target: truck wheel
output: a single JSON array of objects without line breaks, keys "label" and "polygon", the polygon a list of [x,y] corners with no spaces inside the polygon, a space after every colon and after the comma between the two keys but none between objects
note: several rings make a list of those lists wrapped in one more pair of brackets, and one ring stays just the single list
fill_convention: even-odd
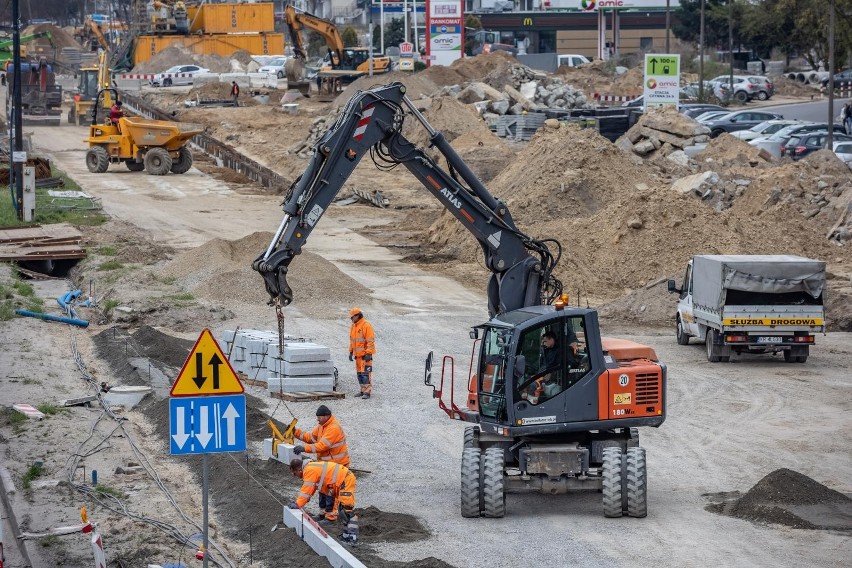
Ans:
[{"label": "truck wheel", "polygon": [[730,355],[721,355],[722,348],[716,343],[717,334],[718,332],[714,329],[708,329],[706,335],[705,341],[707,350],[707,358],[709,362],[728,362],[730,359]]},{"label": "truck wheel", "polygon": [[461,513],[464,518],[472,518],[480,516],[480,494],[481,490],[480,475],[481,451],[479,448],[468,448],[463,449],[461,465]]},{"label": "truck wheel", "polygon": [[676,331],[677,343],[680,345],[688,345],[691,337],[687,334],[683,328],[683,324],[680,317],[678,315],[677,320],[677,326]]},{"label": "truck wheel", "polygon": [[504,454],[503,448],[497,447],[492,447],[485,450],[483,462],[482,484],[483,502],[482,516],[492,518],[503,518],[505,514]]},{"label": "truck wheel", "polygon": [[785,362],[805,363],[808,357],[808,347],[790,347],[792,348],[783,351],[784,358]]},{"label": "truck wheel", "polygon": [[164,148],[157,147],[151,149],[145,154],[144,161],[145,168],[150,175],[166,175],[170,170],[172,166],[172,158]]},{"label": "truck wheel", "polygon": [[626,466],[627,476],[626,483],[628,515],[632,517],[642,518],[647,516],[647,475],[645,449],[640,447],[631,447],[627,449],[626,458],[627,462]]},{"label": "truck wheel", "polygon": [[101,146],[94,146],[89,149],[86,154],[86,164],[89,171],[93,173],[104,173],[107,171],[109,164],[109,157],[107,151]]},{"label": "truck wheel", "polygon": [[186,147],[181,147],[178,152],[179,156],[177,160],[172,162],[171,172],[177,174],[184,174],[192,167],[193,159],[190,149]]},{"label": "truck wheel", "polygon": [[129,160],[125,162],[126,166],[130,171],[135,172],[139,172],[145,170],[145,163],[137,162],[133,160]]},{"label": "truck wheel", "polygon": [[623,513],[622,494],[623,487],[622,476],[622,461],[623,457],[620,447],[609,447],[603,449],[602,462],[602,500],[604,513],[605,517],[612,518],[621,517]]},{"label": "truck wheel", "polygon": [[478,448],[479,431],[478,427],[474,426],[470,426],[465,428],[463,446],[464,449],[469,448]]}]

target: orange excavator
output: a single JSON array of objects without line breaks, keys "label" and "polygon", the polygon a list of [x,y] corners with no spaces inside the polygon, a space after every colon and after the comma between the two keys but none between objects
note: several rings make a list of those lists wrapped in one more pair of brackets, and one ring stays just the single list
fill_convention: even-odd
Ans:
[{"label": "orange excavator", "polygon": [[290,2],[284,9],[284,19],[288,29],[295,56],[284,65],[289,88],[305,85],[305,77],[304,68],[307,57],[307,48],[302,33],[305,28],[319,33],[325,40],[328,50],[323,66],[317,75],[317,80],[321,98],[325,96],[335,96],[347,85],[370,72],[370,64],[372,59],[372,70],[374,74],[381,74],[390,71],[390,58],[385,56],[370,56],[369,49],[364,47],[345,47],[341,36],[334,23],[309,13],[297,11]]},{"label": "orange excavator", "polygon": [[[302,249],[315,227],[362,158],[369,155],[380,169],[402,165],[473,235],[483,251],[483,263],[492,273],[487,289],[489,320],[471,329],[472,351],[465,404],[453,402],[452,357],[442,358],[440,384],[432,375],[433,355],[428,355],[424,381],[448,417],[468,423],[461,458],[461,515],[465,517],[504,517],[506,492],[558,494],[581,489],[600,490],[605,517],[645,517],[647,513],[647,475],[645,450],[639,446],[639,427],[659,427],[665,421],[667,370],[652,348],[628,341],[602,338],[596,310],[570,306],[554,273],[562,248],[556,239],[537,239],[523,232],[515,223],[507,205],[490,193],[440,132],[433,128],[409,99],[401,82],[357,92],[343,108],[331,128],[317,140],[309,167],[292,185],[283,204],[284,217],[270,245],[251,265],[260,273],[281,321],[281,309],[293,301],[293,291],[287,281],[289,265]],[[402,123],[411,116],[428,134],[428,146],[444,155],[449,172],[428,153],[405,137]]]}]

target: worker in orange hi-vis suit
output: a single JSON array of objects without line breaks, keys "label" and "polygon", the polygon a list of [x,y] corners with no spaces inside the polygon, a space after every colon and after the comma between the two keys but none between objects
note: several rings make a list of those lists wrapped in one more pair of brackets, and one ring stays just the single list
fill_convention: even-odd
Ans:
[{"label": "worker in orange hi-vis suit", "polygon": [[303,483],[298,496],[295,501],[288,504],[288,508],[295,509],[303,509],[318,489],[334,497],[334,507],[332,511],[325,514],[325,518],[318,523],[323,525],[337,521],[339,509],[342,508],[344,515],[344,521],[348,524],[351,519],[355,504],[356,476],[345,466],[328,461],[312,461],[304,462],[299,458],[294,458],[290,463],[291,473],[296,477],[302,479]]},{"label": "worker in orange hi-vis suit", "polygon": [[373,356],[375,352],[375,335],[372,325],[365,319],[361,310],[356,307],[348,311],[352,324],[350,330],[349,360],[355,362],[357,378],[360,386],[360,392],[355,396],[364,400],[370,399],[372,392],[371,382],[373,367]]},{"label": "worker in orange hi-vis suit", "polygon": [[[294,433],[295,438],[306,443],[302,445],[296,445],[292,451],[297,455],[304,453],[315,453],[319,461],[329,461],[346,466],[350,464],[350,458],[345,433],[336,418],[328,407],[320,404],[316,412],[318,424],[312,431],[304,431],[297,428]],[[332,511],[334,504],[333,497],[320,488],[319,506],[320,514],[316,520],[324,518],[327,513]]]}]

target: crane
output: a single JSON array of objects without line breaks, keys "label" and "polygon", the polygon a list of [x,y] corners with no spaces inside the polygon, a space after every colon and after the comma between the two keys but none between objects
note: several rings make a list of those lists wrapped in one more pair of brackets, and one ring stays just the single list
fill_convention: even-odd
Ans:
[{"label": "crane", "polygon": [[[485,266],[492,274],[486,290],[489,320],[471,330],[473,342],[466,407],[454,403],[454,377],[450,376],[449,405],[445,401],[445,368],[454,368],[451,357],[443,358],[440,384],[432,377],[433,353],[427,355],[424,381],[448,417],[468,422],[461,462],[461,514],[465,517],[504,517],[506,491],[560,493],[578,489],[600,490],[605,517],[644,517],[647,513],[647,478],[645,450],[638,445],[638,426],[659,427],[665,420],[666,369],[652,348],[627,341],[601,338],[596,310],[571,307],[554,270],[562,252],[557,240],[532,238],[517,227],[506,205],[489,192],[441,134],[431,126],[405,94],[405,86],[397,82],[356,93],[343,108],[331,128],[319,138],[307,168],[290,188],[283,204],[284,216],[270,244],[251,266],[261,274],[281,327],[282,311],[295,297],[287,281],[288,268],[360,160],[368,154],[380,169],[402,165],[468,230],[482,248]],[[447,161],[449,172],[403,135],[403,121],[412,115],[429,134],[429,146],[437,149]]]}]

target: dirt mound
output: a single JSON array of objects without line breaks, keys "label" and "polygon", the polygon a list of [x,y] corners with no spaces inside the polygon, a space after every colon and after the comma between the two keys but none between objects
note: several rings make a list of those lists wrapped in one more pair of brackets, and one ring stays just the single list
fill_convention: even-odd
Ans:
[{"label": "dirt mound", "polygon": [[852,499],[841,493],[831,489],[798,472],[783,467],[768,474],[746,493],[737,499],[724,503],[707,506],[711,511],[759,522],[785,525],[793,528],[814,529],[852,530]]},{"label": "dirt mound", "polygon": [[64,48],[73,48],[82,50],[83,48],[79,42],[69,33],[63,29],[52,24],[39,24],[26,27],[21,33],[22,36],[43,32],[50,32],[51,38],[44,37],[38,38],[25,44],[30,47],[37,46],[54,49],[55,48],[59,53]]},{"label": "dirt mound", "polygon": [[727,133],[723,133],[717,137],[710,140],[705,149],[696,155],[695,160],[701,162],[713,161],[728,165],[731,162],[741,162],[758,161],[760,150],[756,147],[751,145],[746,142]]},{"label": "dirt mound", "polygon": [[784,75],[774,75],[769,77],[774,86],[775,96],[782,96],[805,97],[819,94],[819,90],[813,86],[807,85],[798,81],[790,79]]},{"label": "dirt mound", "polygon": [[413,73],[399,71],[385,74],[362,77],[350,84],[332,103],[332,108],[338,108],[346,104],[357,91],[370,89],[377,86],[386,85],[395,82],[402,82],[406,87],[406,94],[410,100],[415,100],[430,96],[438,92],[443,85],[436,84],[432,79],[423,72]]},{"label": "dirt mound", "polygon": [[616,74],[606,62],[597,61],[580,67],[572,67],[562,66],[556,71],[556,75],[561,77],[567,82],[587,93],[590,99],[595,93],[625,96],[633,96],[643,94],[643,72],[641,67],[633,68],[622,74]]},{"label": "dirt mound", "polygon": [[[463,134],[468,133],[482,135],[491,134],[486,124],[475,111],[473,107],[460,102],[452,97],[438,97],[432,100],[431,106],[423,113],[434,129],[441,131],[446,139],[451,142]],[[406,137],[417,145],[425,147],[428,143],[428,133],[417,120],[412,117],[407,119],[404,125],[403,133]],[[491,135],[494,140],[498,141],[497,136]]]},{"label": "dirt mound", "polygon": [[[462,78],[462,81],[480,81],[489,76],[498,77],[507,73],[514,66],[520,65],[518,60],[507,52],[498,50],[490,53],[458,59],[449,66],[450,70]],[[427,72],[432,72],[446,79],[452,78],[452,74],[446,74],[439,70],[440,66],[430,68]],[[494,88],[501,88],[506,84],[505,80],[499,83]],[[455,84],[456,82],[443,84]],[[432,79],[438,83],[437,79]]]},{"label": "dirt mound", "polygon": [[207,69],[213,73],[226,73],[231,71],[231,59],[215,54],[206,54],[202,55],[194,53],[187,47],[180,44],[176,44],[158,52],[155,56],[133,68],[133,73],[160,73],[175,65],[195,64]]}]

